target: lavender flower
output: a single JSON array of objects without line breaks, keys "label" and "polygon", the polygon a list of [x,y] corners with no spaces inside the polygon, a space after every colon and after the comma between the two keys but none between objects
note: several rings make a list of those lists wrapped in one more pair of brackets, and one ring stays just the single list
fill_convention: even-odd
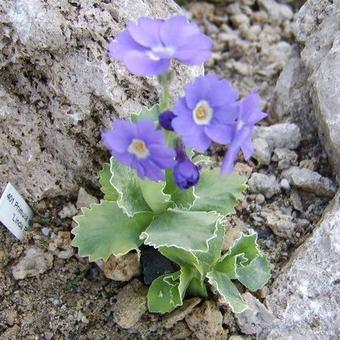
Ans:
[{"label": "lavender flower", "polygon": [[191,147],[200,152],[206,151],[210,146],[212,141],[224,144],[231,143],[233,130],[231,125],[235,120],[237,116],[237,107],[236,102],[238,95],[227,80],[220,80],[216,75],[200,76],[195,81],[195,82],[187,87],[185,97],[179,99],[175,105],[174,112],[177,116],[172,120],[172,125],[175,131],[181,136],[184,143],[187,147]]},{"label": "lavender flower", "polygon": [[201,32],[197,25],[193,23],[189,23],[185,17],[178,15],[165,20],[156,19],[145,17],[139,18],[137,23],[129,22],[127,29],[119,34],[116,40],[112,41],[109,46],[109,52],[110,56],[119,60],[128,68],[131,73],[142,76],[150,76],[163,74],[169,69],[171,59],[176,59],[185,64],[191,65],[200,64],[211,57],[212,40]]},{"label": "lavender flower", "polygon": [[172,131],[173,131],[172,122],[172,121],[175,117],[175,115],[173,112],[169,111],[165,111],[159,115],[159,122],[162,127],[167,130]]},{"label": "lavender flower", "polygon": [[252,144],[252,136],[254,131],[254,127],[256,123],[265,118],[267,114],[261,111],[260,104],[260,96],[255,91],[253,93],[239,102],[238,109],[238,116],[233,127],[232,140],[222,166],[222,172],[224,173],[231,174],[233,170],[235,160],[237,157],[239,151],[242,150],[245,159],[248,160],[253,155],[254,151]]},{"label": "lavender flower", "polygon": [[193,163],[189,160],[182,145],[181,145],[176,148],[176,160],[179,162],[175,165],[173,174],[176,185],[181,189],[187,189],[195,185],[199,182],[200,177],[200,173],[198,167]]},{"label": "lavender flower", "polygon": [[142,120],[136,123],[122,120],[117,120],[110,131],[102,133],[102,138],[106,146],[111,152],[114,157],[121,163],[129,166],[135,169],[139,177],[143,179],[146,177],[154,181],[165,180],[165,176],[164,169],[172,168],[176,164],[175,159],[175,151],[167,147],[165,138],[163,132],[156,129],[153,123],[147,120]]}]

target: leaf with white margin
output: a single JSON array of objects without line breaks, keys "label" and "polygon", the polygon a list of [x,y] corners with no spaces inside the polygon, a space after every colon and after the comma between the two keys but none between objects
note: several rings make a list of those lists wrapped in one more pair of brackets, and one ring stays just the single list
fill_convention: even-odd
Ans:
[{"label": "leaf with white margin", "polygon": [[161,113],[161,109],[159,104],[155,104],[150,108],[144,107],[139,113],[131,115],[131,119],[133,122],[137,122],[141,120],[150,120],[154,122],[158,121],[159,114]]},{"label": "leaf with white margin", "polygon": [[148,308],[150,312],[155,313],[160,313],[162,314],[170,312],[176,308],[182,305],[186,290],[192,278],[192,274],[190,268],[184,267],[179,271],[161,276],[154,280],[149,288],[147,299]]},{"label": "leaf with white margin", "polygon": [[104,199],[107,201],[117,201],[118,197],[118,193],[111,184],[110,182],[112,174],[111,173],[110,168],[110,164],[106,163],[105,163],[102,170],[101,169],[100,175],[99,182],[101,186],[101,191],[102,191],[104,195]]},{"label": "leaf with white margin", "polygon": [[215,271],[210,271],[207,275],[209,282],[219,293],[230,306],[234,313],[240,313],[244,311],[249,308],[241,296],[238,290],[227,275],[223,273]]},{"label": "leaf with white margin", "polygon": [[196,211],[215,211],[224,215],[233,213],[235,212],[234,208],[237,203],[242,197],[242,193],[246,188],[245,181],[246,183],[246,178],[235,174],[229,176],[221,174],[219,169],[214,169],[202,172],[200,182],[195,187],[195,195],[197,198],[189,209]]},{"label": "leaf with white margin", "polygon": [[239,239],[237,239],[227,252],[220,258],[215,267],[215,270],[222,272],[228,275],[232,279],[237,279],[237,266],[241,264],[245,265],[261,254],[256,241],[257,239],[257,234],[253,233],[254,234],[248,235],[242,234]]},{"label": "leaf with white margin", "polygon": [[253,259],[248,265],[244,266],[242,264],[238,266],[236,270],[237,272],[237,279],[246,287],[250,290],[254,292],[262,288],[270,280],[271,274],[270,264],[266,255],[262,255]]},{"label": "leaf with white margin", "polygon": [[144,199],[150,207],[154,212],[159,213],[167,209],[172,203],[170,194],[164,194],[164,189],[166,184],[163,182],[156,182],[148,180],[139,180],[139,183]]},{"label": "leaf with white margin", "polygon": [[156,216],[148,228],[142,233],[141,237],[145,239],[144,243],[155,248],[164,247],[176,247],[191,251],[199,251],[206,252],[209,250],[208,241],[216,236],[216,234],[218,227],[218,219],[219,215],[214,212],[203,212],[174,209],[167,209],[169,210],[160,215]]},{"label": "leaf with white margin", "polygon": [[149,212],[136,213],[133,217],[128,217],[118,206],[116,202],[103,201],[99,204],[93,204],[88,208],[82,208],[82,215],[74,216],[74,220],[78,225],[71,231],[75,236],[72,242],[72,245],[79,248],[79,256],[88,256],[90,261],[96,261],[102,259],[106,262],[111,255],[120,256],[125,254],[132,250],[137,250],[142,243],[140,239],[140,234],[145,230],[152,220],[153,215]]},{"label": "leaf with white margin", "polygon": [[171,198],[178,208],[188,208],[192,205],[196,198],[195,195],[194,191],[194,187],[185,190],[178,188],[174,180],[173,176],[173,172],[172,170],[168,170],[167,172],[166,170],[166,185],[164,191],[167,194],[171,195]]},{"label": "leaf with white margin", "polygon": [[119,164],[112,156],[110,162],[111,178],[110,183],[118,193],[118,198],[117,203],[120,208],[123,209],[126,214],[131,217],[136,213],[151,210],[144,198],[140,184],[139,178],[135,172],[135,171],[126,166]]}]

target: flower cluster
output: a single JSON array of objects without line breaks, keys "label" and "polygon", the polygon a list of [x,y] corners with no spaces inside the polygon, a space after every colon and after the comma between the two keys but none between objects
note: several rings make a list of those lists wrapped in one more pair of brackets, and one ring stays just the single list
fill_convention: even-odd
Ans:
[{"label": "flower cluster", "polygon": [[[260,109],[260,96],[255,92],[241,100],[237,91],[233,88],[228,80],[220,79],[215,75],[200,76],[191,84],[187,86],[184,97],[178,99],[173,108],[169,107],[159,115],[159,126],[165,130],[158,130],[155,124],[150,120],[142,120],[136,123],[119,120],[115,122],[111,130],[102,134],[104,143],[118,161],[135,169],[141,178],[148,178],[154,181],[165,180],[165,169],[172,169],[175,182],[179,188],[186,189],[196,185],[200,178],[199,169],[187,156],[184,146],[200,153],[204,152],[214,143],[230,146],[222,165],[222,173],[231,174],[240,150],[247,161],[254,153],[251,141],[255,124],[267,116]],[[187,65],[199,64],[207,60],[211,56],[212,41],[200,31],[196,24],[189,23],[184,16],[175,16],[166,20],[155,19],[144,17],[140,18],[137,23],[130,22],[126,30],[119,34],[116,39],[109,44],[109,52],[110,56],[119,60],[135,75],[146,76],[162,75],[168,72],[173,58]],[[176,151],[167,146],[165,134],[178,134]],[[164,91],[169,89],[164,87]]]}]

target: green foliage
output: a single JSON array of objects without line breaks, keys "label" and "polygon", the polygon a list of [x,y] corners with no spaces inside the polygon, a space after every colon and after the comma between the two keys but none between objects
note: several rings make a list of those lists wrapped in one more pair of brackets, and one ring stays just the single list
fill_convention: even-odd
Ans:
[{"label": "green foliage", "polygon": [[159,104],[156,104],[150,108],[144,107],[139,113],[131,115],[131,120],[134,122],[142,120],[150,120],[157,123],[159,115],[162,112]]},{"label": "green foliage", "polygon": [[110,183],[111,177],[110,163],[105,163],[102,170],[100,174],[99,182],[101,186],[101,191],[102,191],[104,195],[104,199],[107,201],[117,201],[118,197],[119,197],[118,193]]},{"label": "green foliage", "polygon": [[191,210],[200,211],[215,211],[224,215],[234,213],[234,208],[238,200],[242,199],[242,193],[245,189],[245,183],[246,179],[244,177],[234,174],[230,176],[221,175],[219,169],[214,169],[202,173],[200,181],[195,188],[195,194],[197,198],[192,205]]},{"label": "green foliage", "polygon": [[[166,172],[166,183],[158,183],[140,179],[133,170],[119,164],[112,158],[110,164],[105,164],[100,174],[100,184],[105,200],[88,208],[82,209],[82,213],[74,218],[78,225],[71,231],[75,236],[72,244],[79,248],[80,256],[88,256],[90,261],[107,260],[111,255],[120,256],[132,250],[138,250],[142,243],[153,246],[178,266],[179,271],[156,278],[150,287],[148,294],[148,305],[150,312],[167,313],[182,305],[185,295],[208,296],[207,283],[213,286],[235,313],[241,312],[248,307],[232,281],[237,280],[250,290],[255,291],[263,287],[270,277],[270,268],[268,260],[259,250],[255,234],[242,236],[224,255],[221,251],[225,232],[224,216],[234,212],[234,207],[238,200],[242,198],[242,192],[245,188],[245,178],[237,175],[221,176],[218,169],[202,171],[200,183],[194,188],[182,190],[177,187],[174,181],[172,171]],[[156,119],[158,107],[141,112],[137,119]],[[199,164],[208,165],[206,157],[198,154],[193,160]]]},{"label": "green foliage", "polygon": [[71,231],[75,236],[71,245],[78,247],[80,256],[88,256],[91,262],[101,259],[105,261],[113,254],[117,256],[123,255],[134,249],[137,251],[142,242],[139,238],[142,231],[144,231],[149,224],[153,215],[149,212],[141,212],[137,213],[132,217],[128,217],[118,206],[115,202],[103,201],[99,204],[92,204],[90,208],[82,208],[82,214],[74,218],[78,225]]}]

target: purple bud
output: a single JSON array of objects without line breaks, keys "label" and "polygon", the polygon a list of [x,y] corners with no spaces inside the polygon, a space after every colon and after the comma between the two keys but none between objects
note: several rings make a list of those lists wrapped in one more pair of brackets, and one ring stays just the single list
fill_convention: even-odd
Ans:
[{"label": "purple bud", "polygon": [[171,123],[172,123],[172,121],[176,116],[173,112],[169,111],[165,111],[159,115],[159,122],[162,127],[167,130],[172,131],[174,130]]},{"label": "purple bud", "polygon": [[173,175],[174,173],[174,179],[176,183],[177,186],[181,189],[187,189],[195,185],[199,182],[200,177],[200,173],[198,167],[188,159],[182,161],[180,161],[175,165]]}]

